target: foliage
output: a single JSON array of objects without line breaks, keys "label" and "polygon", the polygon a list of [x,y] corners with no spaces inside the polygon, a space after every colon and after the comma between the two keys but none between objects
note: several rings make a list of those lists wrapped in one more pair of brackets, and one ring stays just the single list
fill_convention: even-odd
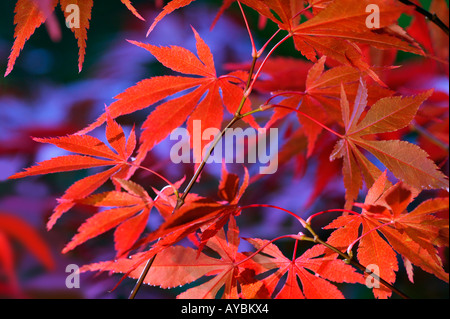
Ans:
[{"label": "foliage", "polygon": [[[177,298],[344,298],[344,293],[335,284],[365,284],[370,275],[382,283],[372,289],[375,298],[390,298],[393,292],[404,296],[395,286],[399,266],[398,257],[402,258],[409,280],[413,282],[415,266],[448,283],[448,276],[442,258],[442,249],[448,246],[448,177],[437,161],[443,161],[439,153],[428,154],[426,150],[447,143],[436,138],[445,130],[433,117],[441,96],[434,89],[412,90],[406,95],[392,75],[402,68],[393,60],[402,51],[434,64],[434,72],[448,77],[448,57],[438,50],[440,30],[409,6],[397,0],[344,0],[322,1],[278,0],[242,0],[238,3],[225,0],[214,23],[233,5],[240,8],[249,33],[252,47],[251,63],[228,65],[227,73],[219,76],[211,49],[193,26],[196,53],[179,46],[160,46],[131,40],[127,42],[144,49],[171,72],[178,73],[147,78],[121,92],[96,120],[81,130],[66,136],[33,139],[73,153],[45,160],[13,175],[10,179],[97,168],[108,168],[78,180],[60,198],[47,224],[52,229],[61,216],[78,205],[95,207],[95,213],[84,222],[62,252],[67,254],[80,245],[114,229],[115,260],[84,265],[83,271],[112,271],[165,289],[190,284],[206,276],[209,280],[189,287]],[[242,202],[251,192],[262,198],[257,186],[265,176],[248,173],[252,163],[245,164],[241,175],[231,172],[224,161],[216,195],[195,193],[195,185],[201,186],[205,164],[227,129],[238,124],[254,128],[286,128],[285,142],[279,153],[280,169],[289,169],[288,162],[295,158],[299,166],[317,166],[317,176],[311,185],[311,203],[324,196],[326,186],[336,177],[343,183],[342,205],[306,216],[275,205]],[[185,125],[192,138],[196,121],[201,121],[203,130],[214,127],[223,133],[202,142],[199,148],[191,138],[189,145],[198,164],[183,191],[184,179],[175,182],[145,165],[145,161],[173,130]],[[25,43],[56,7],[58,1],[17,0],[15,15],[16,33],[6,73],[10,74]],[[299,224],[296,234],[280,234],[274,239],[241,237],[239,222],[256,208],[269,208],[270,212],[287,213]],[[61,1],[62,9],[69,4],[80,4],[82,27],[73,30],[79,46],[79,71],[83,65],[93,1]],[[257,48],[245,14],[252,11],[277,29],[261,48]],[[127,137],[119,119],[148,108],[152,109],[138,129],[132,128]],[[172,12],[190,5],[194,0],[171,0],[150,26],[147,36]],[[342,214],[324,227],[328,234],[317,231],[311,223],[332,212]],[[373,29],[367,26],[368,5],[378,6],[382,22]],[[137,173],[141,171],[154,174],[164,186],[138,183]],[[295,242],[291,260],[275,243],[285,238]],[[274,55],[283,44],[303,56],[303,60]],[[146,232],[150,214],[159,214],[162,221],[156,230]],[[397,24],[402,15],[413,16],[415,20],[407,31]],[[440,115],[439,122],[448,122],[448,104],[444,101]],[[91,134],[105,124],[105,142]],[[298,257],[299,242],[313,244]],[[143,20],[129,1],[122,1],[135,16]],[[248,242],[250,251],[240,251],[241,238]],[[412,129],[423,134],[417,141],[410,139]],[[368,265],[377,265],[379,273],[367,269]],[[41,248],[41,259],[50,262]],[[443,157],[448,162],[448,145]],[[9,265],[3,253],[1,263]]]}]

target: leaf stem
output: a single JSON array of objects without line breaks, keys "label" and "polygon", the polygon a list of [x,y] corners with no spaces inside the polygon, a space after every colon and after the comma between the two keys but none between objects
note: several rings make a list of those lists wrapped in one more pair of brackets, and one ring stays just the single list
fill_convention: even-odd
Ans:
[{"label": "leaf stem", "polygon": [[241,4],[240,1],[237,1],[238,4],[244,20],[244,22],[246,26],[247,30],[249,34],[250,39],[252,47],[252,55],[253,57],[257,56],[257,52],[255,44],[250,28],[245,14]]},{"label": "leaf stem", "polygon": [[[263,109],[257,109],[242,115],[241,112],[246,101],[252,90],[252,88],[261,71],[261,70],[268,58],[278,46],[282,44],[291,35],[288,35],[274,46],[260,66],[254,78],[253,75],[255,68],[259,53],[255,54],[252,54],[253,59],[248,78],[244,91],[244,93],[236,112],[231,120],[221,132],[220,134],[216,136],[206,155],[202,160],[196,171],[183,192],[181,196],[177,196],[177,203],[173,210],[173,213],[183,206],[186,198],[203,170],[214,149],[225,134],[226,130],[234,125],[238,121],[244,117],[262,110]],[[142,285],[143,281],[150,269],[156,254],[148,262],[141,274],[129,299],[134,299],[137,292]]]},{"label": "leaf stem", "polygon": [[341,212],[348,213],[356,215],[360,215],[358,213],[351,210],[343,209],[329,209],[331,210],[327,210],[316,213],[310,216],[306,221],[306,223],[310,224],[311,220],[316,217],[323,214],[333,212]]},{"label": "leaf stem", "polygon": [[128,164],[137,168],[139,168],[147,171],[155,175],[161,179],[169,185],[173,190],[176,197],[179,198],[179,195],[178,190],[173,183],[172,183],[163,176],[156,172],[148,168],[141,165],[135,165],[137,164],[127,162],[127,164]]},{"label": "leaf stem", "polygon": [[387,225],[392,225],[393,223],[393,221],[389,221],[391,222],[381,224],[376,227],[371,229],[365,233],[360,236],[349,245],[347,249],[347,253],[350,257],[352,253],[353,246],[364,237],[370,233],[379,229]]},{"label": "leaf stem", "polygon": [[283,239],[290,238],[297,240],[295,241],[302,240],[309,240],[302,234],[291,234],[289,235],[285,235],[277,237],[267,242],[254,252],[245,258],[236,263],[235,266],[237,266],[249,260],[255,256],[263,250],[269,245],[276,241]]},{"label": "leaf stem", "polygon": [[416,4],[409,0],[398,0],[401,2],[407,5],[413,6],[416,12],[420,13],[446,33],[447,37],[449,34],[449,27],[435,14],[437,13],[432,13],[428,11]]},{"label": "leaf stem", "polygon": [[307,94],[308,93],[297,91],[285,91],[272,95],[269,99],[268,98],[264,104],[265,105],[269,105],[272,100],[280,96],[289,95],[302,95],[302,96]]},{"label": "leaf stem", "polygon": [[275,107],[287,109],[293,111],[294,111],[307,118],[323,128],[333,134],[342,139],[344,139],[344,136],[338,133],[330,128],[319,121],[315,119],[307,114],[297,109],[282,105],[274,104],[268,106],[271,107]]}]

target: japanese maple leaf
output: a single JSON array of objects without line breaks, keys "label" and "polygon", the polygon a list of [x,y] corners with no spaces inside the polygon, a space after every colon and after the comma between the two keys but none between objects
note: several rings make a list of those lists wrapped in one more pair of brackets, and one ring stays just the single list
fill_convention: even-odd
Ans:
[{"label": "japanese maple leaf", "polygon": [[[275,297],[279,299],[341,299],[345,298],[335,285],[331,284],[330,281],[341,283],[345,282],[350,283],[364,283],[363,275],[357,273],[353,267],[331,255],[325,255],[325,247],[320,245],[313,246],[297,258],[290,259],[284,256],[277,246],[265,240],[257,239],[246,239],[258,249],[262,248],[261,253],[252,258],[257,264],[264,267],[266,271],[276,269],[276,271],[268,276],[262,279],[263,284],[260,292],[256,294],[258,297],[270,298],[273,294],[282,277],[287,273],[287,278],[285,283]],[[301,281],[302,287],[299,286],[297,278]]]},{"label": "japanese maple leaf", "polygon": [[[169,247],[157,255],[148,273],[144,279],[144,283],[159,286],[166,289],[185,285],[189,283],[193,283],[203,277],[212,277],[212,279],[190,288],[176,297],[182,299],[212,299],[216,297],[220,289],[224,287],[222,298],[238,298],[238,281],[243,277],[239,277],[244,271],[250,270],[255,274],[263,269],[251,260],[239,263],[248,257],[238,251],[239,241],[239,230],[234,219],[231,217],[226,236],[223,228],[205,244],[218,254],[218,258],[208,256],[203,252],[199,254],[197,250],[189,247],[177,246]],[[129,273],[129,270],[135,267],[136,262],[140,263],[140,260],[146,253],[139,253],[129,258],[123,258],[113,262],[105,262],[84,266],[80,271],[110,271],[128,274],[130,278],[138,278],[146,265],[142,264]]]},{"label": "japanese maple leaf", "polygon": [[248,171],[245,169],[245,176],[241,186],[239,188],[239,178],[234,174],[230,174],[224,167],[223,170],[222,180],[219,186],[219,197],[224,201],[218,201],[208,198],[200,198],[192,200],[179,208],[162,223],[158,228],[137,244],[141,245],[152,242],[159,239],[157,243],[153,245],[154,252],[160,250],[167,246],[170,246],[196,231],[202,228],[202,234],[200,237],[199,251],[205,245],[207,241],[217,233],[228,221],[233,216],[240,214],[241,211],[238,205],[239,200],[248,186],[249,178]]},{"label": "japanese maple leaf", "polygon": [[[302,1],[256,0],[243,0],[241,2],[253,8],[261,14],[277,23],[279,28],[291,32],[296,48],[309,60],[316,62],[318,54],[327,56],[343,64],[350,65],[367,72],[376,80],[382,83],[375,72],[371,70],[369,65],[365,62],[357,44],[367,44],[380,49],[396,49],[423,55],[423,50],[419,47],[406,36],[406,32],[395,23],[401,14],[409,12],[410,8],[394,0],[363,0],[359,1],[347,0],[335,0],[327,3],[324,9],[314,11],[318,14],[301,24],[297,14],[304,11]],[[370,13],[365,9],[370,5],[376,5],[379,10],[380,20],[380,25],[370,29],[366,22]],[[309,5],[316,6],[318,0]]]},{"label": "japanese maple leaf", "polygon": [[149,35],[159,22],[167,15],[180,8],[184,7],[188,5],[195,0],[172,0],[167,4],[154,20],[147,33],[147,38]]},{"label": "japanese maple leaf", "polygon": [[[308,59],[315,61],[317,53],[326,55],[341,63],[353,65],[361,70],[370,72],[369,67],[363,60],[361,54],[355,44],[368,44],[379,49],[397,49],[421,55],[423,50],[403,35],[407,33],[395,23],[401,14],[409,12],[410,8],[394,0],[380,0],[376,1],[366,0],[356,2],[349,0],[335,0],[311,19],[294,28],[294,41],[297,48]],[[369,15],[367,11],[368,5],[375,6],[379,9],[380,25],[372,29],[367,26],[367,19]],[[372,77],[379,81],[377,74],[371,73]]]},{"label": "japanese maple leaf", "polygon": [[[391,284],[397,279],[395,272],[398,271],[397,252],[413,264],[433,274],[439,278],[448,282],[448,274],[443,270],[441,261],[435,246],[448,245],[448,219],[440,218],[433,214],[448,210],[448,198],[438,198],[423,202],[415,209],[409,213],[405,209],[418,193],[418,191],[401,182],[391,186],[384,172],[375,182],[368,192],[365,203],[357,206],[363,207],[362,213],[358,215],[350,215],[338,217],[324,229],[336,229],[330,236],[327,242],[331,245],[340,249],[347,250],[358,241],[357,257],[360,263],[366,266],[375,265],[379,268],[379,276]],[[381,286],[374,289],[374,295],[378,298],[388,298],[392,292]]]},{"label": "japanese maple leaf", "polygon": [[[297,114],[298,118],[305,134],[308,138],[308,142],[307,156],[311,156],[317,140],[324,128],[316,123],[318,122],[327,126],[339,121],[341,117],[341,108],[339,103],[339,99],[341,92],[341,84],[345,82],[346,93],[349,98],[355,99],[358,93],[358,86],[362,75],[367,78],[367,74],[362,74],[359,69],[349,66],[339,66],[331,68],[325,71],[325,64],[327,57],[323,56],[320,60],[309,68],[305,83],[305,88],[303,92],[294,92],[278,93],[288,97],[277,104],[282,106],[286,106],[289,108],[275,108],[274,114],[270,121],[265,125],[268,126],[290,113],[292,109],[297,109],[302,112]],[[370,105],[379,99],[393,95],[393,91],[380,86],[377,84],[367,85],[367,100]]]},{"label": "japanese maple leaf", "polygon": [[145,190],[139,185],[131,181],[119,179],[114,179],[127,191],[111,191],[92,195],[76,202],[97,207],[110,208],[97,213],[88,219],[79,227],[78,232],[66,246],[63,250],[64,254],[90,239],[98,236],[113,228],[117,227],[114,233],[114,239],[117,256],[121,256],[130,249],[145,229],[151,208],[153,207],[153,201]]},{"label": "japanese maple leaf", "polygon": [[[44,239],[38,231],[22,219],[9,212],[0,211],[0,273],[2,274],[0,282],[0,286],[3,296],[9,296],[13,296],[22,297],[17,269],[18,269],[16,252],[17,253],[16,244],[17,242],[21,244],[44,266],[46,270],[53,271],[55,268],[55,261],[52,255],[49,245]],[[6,283],[5,286],[1,284]]]},{"label": "japanese maple leaf", "polygon": [[262,15],[268,18],[277,23],[280,28],[284,30],[292,30],[297,21],[298,20],[293,18],[299,18],[298,14],[304,7],[304,0],[244,0],[240,2],[252,8]]},{"label": "japanese maple leaf", "polygon": [[397,96],[380,99],[369,109],[363,119],[360,119],[367,105],[367,89],[362,81],[352,108],[347,99],[344,87],[342,85],[341,101],[342,117],[345,129],[345,133],[337,143],[329,159],[343,158],[343,169],[344,183],[346,190],[346,205],[348,209],[357,197],[362,184],[363,177],[368,189],[381,174],[381,172],[358,148],[362,148],[371,153],[383,163],[397,178],[418,189],[448,189],[448,179],[422,149],[415,145],[405,141],[395,140],[378,140],[370,139],[370,135],[381,133],[396,131],[405,127],[412,121],[422,103],[432,94],[432,89],[416,96],[406,97]]},{"label": "japanese maple leaf", "polygon": [[[129,88],[124,92],[115,97],[119,100],[111,104],[105,113],[87,128],[78,133],[83,134],[93,129],[103,123],[109,115],[114,118],[146,108],[170,96],[188,89],[195,89],[179,97],[174,98],[157,106],[155,110],[148,116],[142,126],[144,130],[141,136],[141,146],[137,156],[138,160],[145,157],[146,153],[165,138],[175,129],[179,127],[187,120],[187,127],[192,140],[194,133],[194,122],[198,120],[201,125],[201,135],[205,129],[212,128],[220,129],[223,117],[223,104],[232,115],[236,112],[243,97],[243,89],[236,84],[237,78],[242,80],[242,72],[234,73],[223,76],[217,77],[212,54],[209,48],[196,31],[193,29],[196,38],[198,58],[191,52],[179,46],[160,47],[134,41],[130,42],[147,50],[161,63],[174,71],[186,74],[196,75],[195,77],[167,76],[160,76],[144,80]],[[203,139],[200,148],[194,149],[194,157],[198,160],[202,158],[202,150],[212,139],[207,140]],[[252,117],[243,118],[254,127],[258,126]],[[251,111],[248,99],[241,111],[245,112]]]},{"label": "japanese maple leaf", "polygon": [[54,138],[33,138],[38,142],[52,144],[60,148],[71,152],[78,153],[77,155],[68,155],[60,156],[44,161],[13,175],[8,179],[15,179],[38,175],[63,172],[100,167],[111,166],[108,170],[89,176],[78,181],[68,188],[62,197],[58,199],[59,204],[55,207],[54,212],[47,225],[48,229],[52,228],[57,220],[66,212],[72,208],[77,200],[87,197],[101,186],[113,176],[120,178],[128,178],[131,166],[128,161],[133,152],[136,145],[136,138],[134,128],[133,128],[127,141],[122,128],[113,120],[109,117],[106,127],[106,137],[109,144],[113,150],[97,138],[87,135],[71,135]]},{"label": "japanese maple leaf", "polygon": [[[18,0],[16,4],[14,22],[16,26],[14,35],[15,39],[9,59],[7,69],[4,76],[6,76],[11,72],[18,57],[26,42],[41,25],[49,18],[49,14],[52,14],[56,6],[59,2],[66,18],[71,22],[70,16],[74,10],[65,9],[70,5],[76,5],[80,16],[75,18],[79,24],[71,28],[78,42],[79,52],[79,61],[78,66],[80,73],[82,68],[84,61],[86,47],[87,33],[89,26],[93,4],[93,0],[47,0],[46,7],[38,4],[44,0]],[[121,0],[133,14],[142,20],[144,20],[137,12],[129,0]]]}]

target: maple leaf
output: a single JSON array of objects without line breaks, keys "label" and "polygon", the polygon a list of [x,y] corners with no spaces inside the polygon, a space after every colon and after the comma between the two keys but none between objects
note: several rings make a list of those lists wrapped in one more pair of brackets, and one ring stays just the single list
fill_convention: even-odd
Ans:
[{"label": "maple leaf", "polygon": [[153,201],[145,190],[139,185],[130,181],[114,178],[126,191],[113,191],[92,195],[84,199],[76,201],[79,203],[99,207],[114,207],[102,211],[89,218],[79,227],[78,232],[64,248],[62,252],[66,253],[89,239],[96,237],[116,227],[114,235],[115,248],[118,256],[120,256],[129,250],[145,229],[151,208],[153,207]]},{"label": "maple leaf", "polygon": [[225,201],[217,201],[207,198],[195,198],[186,203],[169,216],[166,219],[155,231],[139,242],[139,246],[159,239],[157,243],[153,245],[153,249],[157,251],[172,245],[201,228],[202,228],[202,234],[200,238],[199,251],[208,241],[212,237],[226,224],[231,217],[241,213],[238,203],[249,183],[249,177],[247,169],[245,169],[245,175],[241,186],[238,189],[238,184],[239,178],[234,174],[230,174],[223,166],[222,176],[222,180],[219,186],[219,197]]},{"label": "maple leaf", "polygon": [[[80,23],[79,27],[73,27],[71,28],[74,35],[78,42],[79,52],[79,62],[78,64],[79,72],[81,72],[84,61],[85,54],[86,48],[87,35],[87,31],[89,28],[89,24],[91,17],[91,11],[94,3],[93,0],[82,0],[84,1],[76,0],[60,0],[61,8],[66,8],[70,5],[77,5],[79,9],[79,23]],[[73,13],[69,10],[64,9],[63,11],[66,19]]]},{"label": "maple leaf", "polygon": [[389,97],[378,100],[367,112],[364,118],[360,119],[367,105],[367,91],[365,84],[361,82],[354,104],[350,107],[343,85],[341,89],[341,98],[342,118],[345,129],[345,134],[336,144],[329,160],[343,158],[343,172],[346,191],[346,208],[350,208],[353,202],[357,197],[362,184],[363,177],[368,189],[381,174],[381,171],[357,148],[360,147],[371,153],[383,163],[397,178],[418,189],[448,189],[448,179],[428,157],[425,151],[415,145],[405,141],[395,140],[370,140],[364,136],[395,131],[406,127],[413,119],[420,105],[432,94],[432,89],[416,96],[406,97]]},{"label": "maple leaf", "polygon": [[[287,108],[276,108],[272,117],[265,126],[270,126],[275,122],[287,115],[295,108],[302,112],[297,114],[299,121],[308,140],[307,156],[309,157],[313,152],[317,140],[324,128],[316,123],[318,122],[324,125],[329,125],[339,121],[342,116],[339,102],[339,98],[341,93],[341,84],[345,83],[347,97],[354,99],[358,93],[358,87],[361,77],[367,77],[367,74],[362,73],[359,69],[349,66],[339,66],[331,68],[325,71],[325,64],[327,57],[323,56],[320,60],[309,68],[305,83],[305,90],[302,92],[295,92],[279,93],[287,97],[276,105],[289,107]],[[375,84],[369,84],[367,87],[367,101],[371,104],[380,99],[386,97],[391,96],[394,92]]]},{"label": "maple leaf", "polygon": [[[345,282],[350,283],[364,283],[363,275],[357,273],[353,267],[331,255],[325,255],[326,247],[319,245],[314,246],[305,252],[299,257],[291,259],[285,257],[276,245],[270,243],[266,240],[256,239],[245,239],[258,249],[262,248],[261,253],[252,258],[256,263],[264,267],[267,271],[276,269],[276,271],[261,280],[263,284],[256,296],[270,299],[282,277],[287,273],[287,280],[274,298],[281,299],[342,299],[345,298],[335,285],[331,284],[330,281],[341,283]],[[297,276],[300,280],[302,287],[298,285]]]},{"label": "maple leaf", "polygon": [[[327,3],[323,9],[315,11],[316,15],[301,24],[298,18],[299,13],[305,12],[301,1],[283,1],[273,0],[269,1],[257,0],[243,0],[241,2],[253,8],[259,13],[277,23],[279,28],[291,32],[296,48],[309,60],[316,62],[318,54],[327,56],[340,63],[352,66],[369,73],[377,82],[382,83],[377,75],[364,60],[360,50],[356,44],[367,44],[380,49],[396,49],[423,55],[423,51],[415,42],[411,42],[405,31],[397,25],[393,27],[400,15],[412,11],[408,7],[394,0],[362,0],[356,2],[352,0],[337,0]],[[382,18],[379,26],[375,28],[369,28],[366,23],[369,13],[365,9],[370,5],[376,5],[379,9],[379,13]],[[309,3],[312,7],[317,6],[318,2]],[[319,0],[321,5],[325,4]]]},{"label": "maple leaf", "polygon": [[[339,217],[330,223],[325,229],[335,229],[326,242],[339,249],[348,250],[359,240],[357,252],[357,257],[362,265],[377,265],[380,271],[379,276],[391,284],[395,282],[398,266],[396,251],[413,264],[443,280],[448,282],[448,274],[443,270],[441,261],[435,246],[448,246],[448,219],[440,218],[433,214],[448,210],[448,198],[438,198],[423,202],[415,209],[409,213],[405,210],[419,192],[404,183],[400,182],[392,186],[384,172],[375,182],[368,193],[364,204],[358,204],[364,209],[360,215],[349,215]],[[383,287],[374,288],[374,295],[378,298],[388,298],[392,292]]]},{"label": "maple leaf", "polygon": [[[8,65],[5,73],[5,77],[10,74],[18,57],[26,42],[34,33],[36,29],[40,27],[50,16],[59,2],[66,19],[73,13],[73,10],[66,10],[67,6],[72,5],[76,5],[79,13],[79,24],[71,28],[78,42],[79,52],[79,61],[78,66],[80,73],[83,66],[86,48],[87,33],[93,5],[93,0],[48,0],[46,4],[45,8],[40,7],[38,1],[32,0],[18,0],[15,7],[15,12],[14,23],[16,26],[14,35],[15,39],[8,61]],[[121,0],[133,14],[142,20],[144,20],[138,13],[129,0]]]},{"label": "maple leaf", "polygon": [[[8,62],[7,71],[6,69],[5,76],[7,76],[12,70],[16,60],[25,43],[31,36],[39,26],[45,22],[46,18],[45,14],[40,9],[36,3],[32,0],[18,0],[15,7],[15,11],[14,23],[16,26],[14,35],[15,39]],[[53,0],[49,5],[52,12],[59,1]]]},{"label": "maple leaf", "polygon": [[[209,240],[206,245],[218,254],[219,258],[211,257],[204,253],[200,253],[195,249],[189,247],[177,246],[169,247],[157,255],[149,271],[144,279],[144,283],[157,286],[166,289],[185,285],[196,281],[206,276],[213,278],[201,284],[190,288],[176,297],[182,299],[211,299],[216,297],[220,289],[224,287],[222,298],[238,298],[238,281],[242,278],[247,278],[239,276],[245,271],[251,270],[255,274],[263,269],[250,260],[240,263],[248,256],[238,252],[239,240],[239,230],[233,217],[229,221],[226,237],[224,229],[219,230],[216,235]],[[145,253],[139,253],[129,258],[122,258],[112,262],[104,262],[88,265],[81,268],[81,272],[90,271],[109,271],[121,273],[127,273],[128,277],[137,279],[141,274],[145,265],[141,264]],[[141,266],[136,267],[136,262]],[[134,268],[132,272],[128,271]]]},{"label": "maple leaf", "polygon": [[[187,120],[187,127],[192,140],[194,127],[194,121],[200,121],[203,131],[208,128],[215,128],[220,129],[223,117],[223,104],[232,115],[236,112],[243,97],[243,89],[236,84],[236,75],[230,74],[217,78],[212,54],[209,48],[193,28],[196,40],[198,57],[188,50],[178,46],[160,47],[134,41],[130,42],[149,51],[161,63],[174,71],[193,75],[197,77],[163,76],[146,79],[131,87],[116,97],[117,101],[111,104],[105,113],[78,134],[83,134],[102,124],[106,120],[107,116],[116,117],[134,112],[148,107],[170,96],[188,89],[195,89],[188,93],[158,105],[154,111],[150,114],[142,125],[141,146],[138,152],[138,160],[142,159],[147,152],[169,135],[172,130],[179,127]],[[194,149],[194,158],[201,159],[203,149],[211,140],[203,140],[199,149]],[[243,119],[255,127],[259,127],[251,116]],[[246,112],[251,110],[248,99],[241,111]]]},{"label": "maple leaf", "polygon": [[94,137],[87,135],[71,135],[54,138],[32,138],[38,142],[52,144],[62,149],[79,154],[80,155],[65,155],[46,160],[26,169],[9,177],[9,179],[15,179],[38,175],[71,171],[76,170],[108,166],[114,166],[107,170],[84,178],[76,182],[68,188],[62,197],[58,199],[59,204],[55,207],[54,212],[47,224],[47,228],[51,229],[60,217],[74,206],[75,201],[89,196],[109,179],[113,176],[120,178],[129,178],[130,164],[128,161],[132,154],[136,145],[136,138],[134,128],[133,128],[127,141],[123,130],[117,122],[109,118],[106,127],[106,138],[113,150],[100,140]]}]

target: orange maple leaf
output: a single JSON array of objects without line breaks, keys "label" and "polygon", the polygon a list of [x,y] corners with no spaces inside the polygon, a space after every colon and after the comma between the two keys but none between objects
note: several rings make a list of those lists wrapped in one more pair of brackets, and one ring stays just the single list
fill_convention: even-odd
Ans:
[{"label": "orange maple leaf", "polygon": [[[79,24],[75,25],[71,28],[78,42],[79,52],[79,59],[78,68],[81,73],[84,61],[86,48],[87,32],[89,26],[93,4],[93,0],[47,0],[47,4],[45,8],[39,5],[38,1],[32,0],[18,0],[15,7],[15,14],[14,23],[16,26],[14,35],[15,39],[9,59],[7,68],[5,73],[5,77],[12,72],[16,61],[27,40],[32,36],[36,29],[40,27],[49,17],[48,15],[52,14],[59,1],[66,20],[75,12],[67,9],[69,5],[76,5],[79,16],[75,17]],[[121,0],[133,14],[143,21],[144,19],[138,13],[129,0]]]},{"label": "orange maple leaf", "polygon": [[[326,241],[331,245],[340,249],[350,252],[355,244],[358,243],[357,258],[364,265],[377,265],[380,271],[379,276],[391,284],[397,279],[395,272],[398,271],[397,252],[413,264],[443,280],[448,282],[448,275],[444,270],[436,247],[443,246],[448,246],[448,219],[437,217],[437,213],[448,210],[448,198],[438,198],[423,202],[411,212],[407,212],[406,208],[420,192],[400,181],[392,187],[384,172],[375,182],[368,192],[364,204],[355,204],[363,208],[362,214],[343,216],[339,217],[329,224],[325,229],[336,229]],[[388,298],[392,292],[383,287],[373,289],[375,296],[379,298]]]},{"label": "orange maple leaf", "polygon": [[133,128],[127,141],[123,129],[113,120],[109,118],[106,127],[106,137],[113,151],[107,145],[97,138],[87,135],[72,135],[55,138],[33,138],[38,142],[52,144],[62,149],[79,154],[80,155],[65,155],[46,160],[26,169],[9,177],[9,179],[14,179],[38,175],[71,171],[76,170],[108,166],[114,166],[107,170],[87,177],[76,182],[68,188],[62,197],[58,199],[59,204],[55,207],[54,212],[47,225],[48,229],[52,228],[57,220],[66,212],[72,208],[77,200],[87,197],[100,187],[109,179],[113,176],[121,178],[129,178],[131,164],[129,160],[136,146],[136,136]]}]

